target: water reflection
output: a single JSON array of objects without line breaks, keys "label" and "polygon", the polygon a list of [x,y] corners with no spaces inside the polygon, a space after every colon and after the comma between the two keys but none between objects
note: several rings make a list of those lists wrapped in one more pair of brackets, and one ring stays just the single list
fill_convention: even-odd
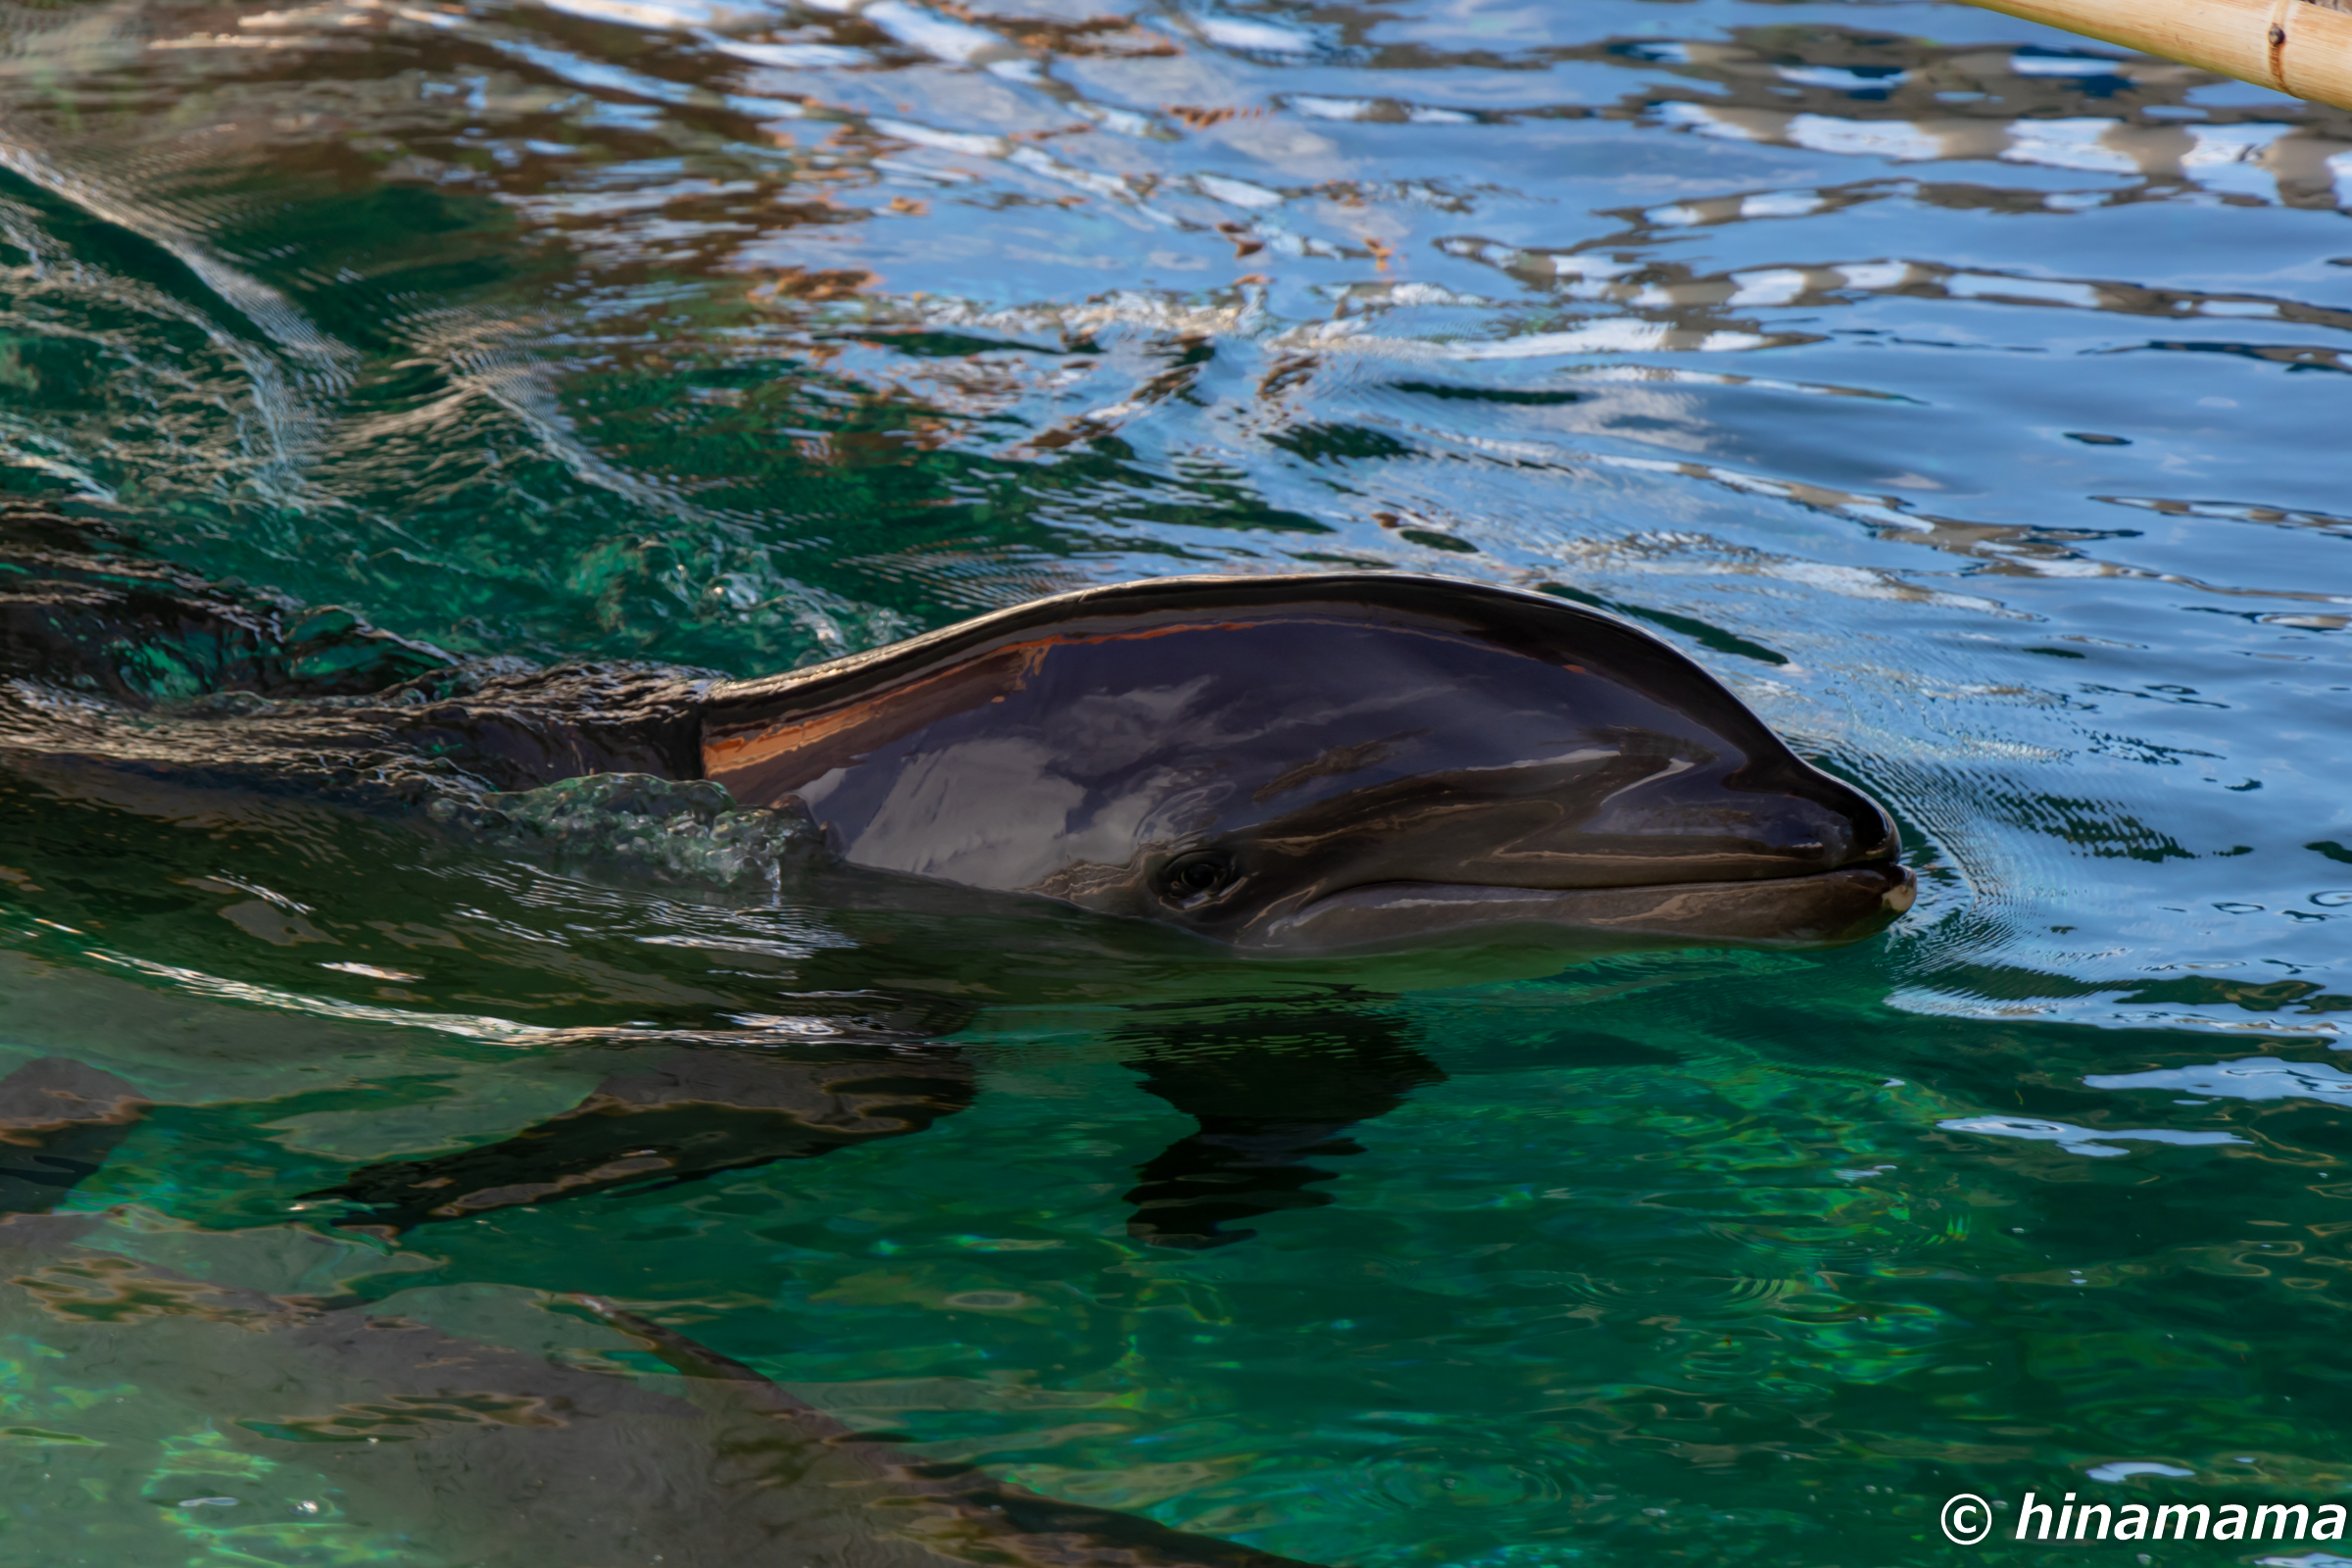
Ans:
[{"label": "water reflection", "polygon": [[504,1140],[442,1157],[365,1167],[332,1189],[305,1195],[308,1200],[349,1200],[368,1224],[393,1234],[435,1219],[463,1219],[499,1207],[710,1178],[722,1173],[857,1147],[871,1139],[914,1132],[969,1103],[973,1087],[970,1066],[955,1052],[901,1045],[853,1053],[675,1051],[631,1063],[602,1080],[578,1107]]},{"label": "water reflection", "polygon": [[1362,1152],[1347,1135],[1356,1125],[1396,1109],[1414,1090],[1445,1081],[1445,1071],[1413,1045],[1398,1020],[1359,1005],[1353,1009],[1262,1010],[1156,1021],[1124,1036],[1140,1054],[1127,1063],[1143,1072],[1142,1087],[1199,1122],[1199,1132],[1178,1141],[1139,1169],[1140,1184],[1125,1196],[1138,1208],[1128,1233],[1152,1246],[1203,1249],[1247,1239],[1256,1233],[1236,1223],[1278,1210],[1330,1203],[1330,1194],[1306,1189],[1334,1175],[1309,1161]]}]

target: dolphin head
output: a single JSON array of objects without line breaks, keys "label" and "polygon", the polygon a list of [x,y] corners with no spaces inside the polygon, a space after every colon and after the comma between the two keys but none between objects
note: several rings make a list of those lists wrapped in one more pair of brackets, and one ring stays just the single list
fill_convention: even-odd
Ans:
[{"label": "dolphin head", "polygon": [[846,861],[1157,921],[1258,954],[1314,953],[1556,928],[1647,942],[1827,943],[1868,935],[1909,905],[1913,889],[1889,816],[1864,794],[1803,761],[1718,682],[1682,654],[1625,621],[1540,594],[1426,575],[1335,573],[1164,579],[1059,595],[831,664],[715,690],[704,716],[704,769],[748,805],[803,800]]}]

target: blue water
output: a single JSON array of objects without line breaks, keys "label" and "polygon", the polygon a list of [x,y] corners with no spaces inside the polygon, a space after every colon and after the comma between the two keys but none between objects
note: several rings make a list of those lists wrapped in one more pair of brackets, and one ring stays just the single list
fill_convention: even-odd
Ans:
[{"label": "blue water", "polygon": [[[1167,572],[1380,565],[1572,591],[1685,647],[1815,759],[1867,786],[1902,817],[1924,896],[1887,936],[1829,955],[1665,954],[1573,966],[1237,975],[1052,915],[910,914],[413,846],[366,824],[187,800],[140,810],[40,777],[9,785],[0,874],[0,1067],[58,1054],[115,1072],[156,1104],[68,1206],[104,1217],[83,1248],[267,1294],[358,1292],[460,1333],[660,1382],[644,1352],[563,1303],[585,1291],[678,1327],[858,1423],[1044,1491],[1334,1565],[1946,1562],[1945,1496],[2322,1502],[2342,1493],[2345,1133],[2352,577],[2338,446],[2352,363],[2352,117],[1956,5],[1633,0],[1376,5],[332,3],[24,6],[0,23],[0,484],[114,525],[151,553],[472,654],[645,659],[759,675],[1069,587]],[[510,1485],[453,1462],[440,1493],[356,1480],[255,1427],[346,1407],[335,1374],[170,1293],[56,1281],[0,1310],[0,1542],[11,1561],[123,1564],[550,1562],[507,1530]],[[977,1075],[972,1105],[915,1135],[674,1188],[617,1189],[377,1237],[312,1198],[368,1165],[488,1145],[577,1104],[634,1041],[772,1038],[859,986],[918,1000]],[[1152,1248],[1128,1231],[1138,1171],[1196,1128],[1151,1083],[1234,1051],[1274,1062],[1389,1061],[1396,1107],[1353,1124],[1230,1247]],[[2162,1562],[2327,1548],[2161,1544]],[[416,1416],[416,1453],[463,1422]]]}]

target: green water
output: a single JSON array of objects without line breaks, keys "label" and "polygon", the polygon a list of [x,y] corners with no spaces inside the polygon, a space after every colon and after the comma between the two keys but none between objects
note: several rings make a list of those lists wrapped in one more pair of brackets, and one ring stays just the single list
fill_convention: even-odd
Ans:
[{"label": "green water", "polygon": [[[2224,1504],[2352,1499],[2343,1329],[2352,1198],[2342,943],[2352,893],[2342,431],[2352,359],[2352,118],[1953,5],[1642,0],[791,7],[683,0],[170,5],[80,1],[0,17],[0,485],[108,519],[150,552],[473,654],[648,659],[756,675],[1068,587],[1167,571],[1372,564],[1572,589],[1688,648],[1814,758],[1867,785],[1902,816],[1924,897],[1887,936],[1834,954],[1503,955],[1310,969],[1227,964],[1058,911],[893,904],[819,877],[786,895],[425,841],[321,810],[186,796],[136,810],[50,773],[0,778],[0,1068],[62,1054],[122,1076],[156,1106],[67,1202],[95,1226],[0,1312],[0,1557],[13,1564],[611,1567],[534,1547],[514,1522],[586,1493],[410,1460],[494,1417],[371,1408],[248,1305],[152,1280],[297,1298],[355,1293],[485,1344],[659,1383],[645,1352],[567,1301],[589,1292],[678,1328],[920,1454],[1329,1565],[2208,1561],[2300,1558],[2328,1544],[2010,1542],[2023,1496]],[[960,1048],[977,1092],[921,1133],[669,1187],[623,1187],[376,1236],[325,1193],[368,1165],[489,1145],[563,1112],[657,1040],[760,1051],[869,1001],[892,1029]],[[1396,1102],[1297,1157],[1231,1246],[1156,1247],[1129,1230],[1142,1171],[1198,1128],[1152,1088],[1238,1072],[1266,1115],[1349,1080]],[[1992,1543],[1949,1545],[1937,1510],[1963,1491],[2004,1503]]]}]

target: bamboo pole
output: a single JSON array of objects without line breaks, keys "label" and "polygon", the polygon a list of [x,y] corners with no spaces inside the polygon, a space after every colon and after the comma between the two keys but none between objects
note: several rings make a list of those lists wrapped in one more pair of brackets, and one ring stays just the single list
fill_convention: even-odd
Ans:
[{"label": "bamboo pole", "polygon": [[2295,96],[2352,109],[2352,0],[1971,0],[1984,8],[2177,61]]}]

